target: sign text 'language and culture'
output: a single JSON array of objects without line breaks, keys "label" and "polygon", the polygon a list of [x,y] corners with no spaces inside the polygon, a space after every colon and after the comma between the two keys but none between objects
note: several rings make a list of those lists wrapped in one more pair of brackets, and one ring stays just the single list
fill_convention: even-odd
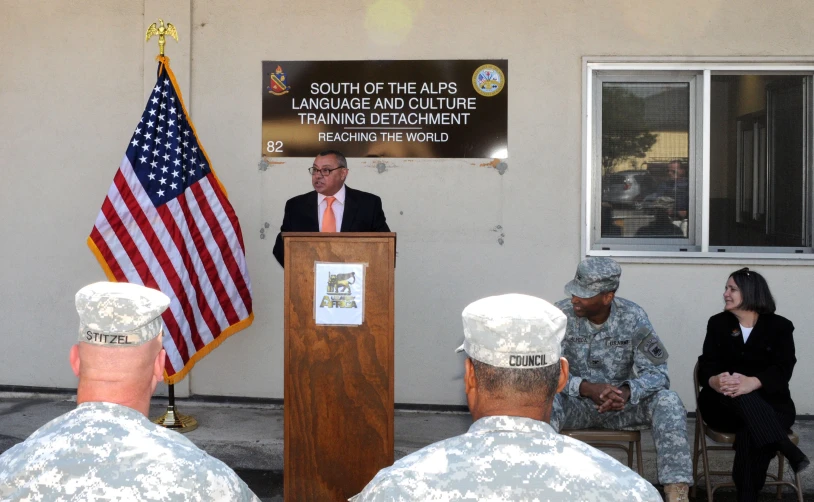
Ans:
[{"label": "sign text 'language and culture'", "polygon": [[263,61],[262,155],[266,157],[312,157],[322,150],[338,149],[350,157],[483,158],[507,158],[508,60],[421,60],[417,61]]}]

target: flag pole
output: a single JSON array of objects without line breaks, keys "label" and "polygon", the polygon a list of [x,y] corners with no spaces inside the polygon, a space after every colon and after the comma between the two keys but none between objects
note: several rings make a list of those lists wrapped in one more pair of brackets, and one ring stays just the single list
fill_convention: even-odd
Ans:
[{"label": "flag pole", "polygon": [[[181,414],[177,412],[175,404],[174,385],[169,383],[169,391],[167,411],[161,416],[151,421],[164,427],[181,433],[185,433],[196,429],[198,426],[197,420],[193,417]],[[168,35],[178,41],[178,36],[176,28],[170,23],[164,24],[164,20],[159,18],[158,23],[153,23],[147,30],[145,38],[145,42],[149,40],[152,36],[157,35],[158,39],[160,58],[164,58],[165,36]]]},{"label": "flag pole", "polygon": [[169,398],[167,410],[162,416],[152,420],[152,422],[177,432],[184,433],[194,430],[198,427],[198,422],[194,417],[181,414],[176,411],[174,389],[174,384],[169,384]]}]

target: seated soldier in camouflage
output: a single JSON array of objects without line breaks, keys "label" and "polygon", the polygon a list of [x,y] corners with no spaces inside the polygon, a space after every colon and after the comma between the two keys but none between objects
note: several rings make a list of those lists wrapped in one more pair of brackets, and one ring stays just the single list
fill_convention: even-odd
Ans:
[{"label": "seated soldier in camouflage", "polygon": [[668,353],[657,336],[644,310],[633,302],[615,296],[621,273],[620,265],[610,258],[596,257],[583,260],[578,266],[575,278],[565,286],[565,293],[572,296],[555,304],[567,315],[567,330],[562,344],[564,357],[569,361],[571,373],[564,390],[556,396],[550,423],[556,430],[594,428],[618,429],[644,424],[651,427],[657,454],[658,481],[665,486],[665,496],[668,501],[688,501],[688,486],[692,483],[691,462],[686,431],[686,411],[678,395],[669,389],[667,366]]},{"label": "seated soldier in camouflage", "polygon": [[259,501],[242,480],[226,465],[198,448],[180,434],[156,425],[147,419],[151,396],[163,376],[165,355],[161,341],[161,313],[169,306],[170,298],[158,291],[129,283],[96,283],[79,290],[75,299],[80,319],[79,342],[70,350],[70,363],[79,380],[76,409],[51,421],[36,431],[25,441],[6,451],[0,458],[0,500],[48,500],[195,501]]},{"label": "seated soldier in camouflage", "polygon": [[391,467],[381,470],[359,495],[351,499],[356,502],[383,501],[471,500],[514,501],[548,500],[554,501],[600,500],[605,501],[661,501],[656,489],[637,474],[608,455],[581,442],[556,433],[548,423],[553,397],[567,383],[569,363],[560,356],[560,342],[564,335],[566,317],[546,301],[529,296],[512,294],[485,298],[470,304],[463,312],[464,344],[457,350],[466,352],[464,381],[467,400],[474,422],[467,433],[431,445],[401,459]]}]

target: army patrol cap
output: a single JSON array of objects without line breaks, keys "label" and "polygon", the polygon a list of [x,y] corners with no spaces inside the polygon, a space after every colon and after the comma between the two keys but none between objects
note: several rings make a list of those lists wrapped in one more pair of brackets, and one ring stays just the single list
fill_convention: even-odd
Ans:
[{"label": "army patrol cap", "polygon": [[591,298],[601,293],[618,290],[619,285],[619,281],[621,274],[621,268],[615,260],[605,257],[592,257],[582,260],[578,266],[574,279],[565,285],[564,290],[566,295],[582,298]]},{"label": "army patrol cap", "polygon": [[561,343],[565,334],[567,318],[561,311],[546,301],[532,296],[517,294],[508,294],[484,298],[471,303],[462,312],[464,335],[464,342],[455,352],[464,351],[472,358],[495,367],[524,369],[544,367],[558,362],[561,354]]},{"label": "army patrol cap", "polygon": [[79,341],[91,344],[109,346],[134,346],[143,344],[158,336],[162,328],[161,314],[166,310],[170,303],[169,297],[162,292],[139,285],[127,283],[98,282],[84,287],[76,293],[75,302],[80,321],[79,332]]}]

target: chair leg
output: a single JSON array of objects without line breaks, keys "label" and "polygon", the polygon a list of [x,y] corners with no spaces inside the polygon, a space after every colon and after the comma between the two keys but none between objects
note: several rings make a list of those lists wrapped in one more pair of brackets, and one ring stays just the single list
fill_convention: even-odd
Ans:
[{"label": "chair leg", "polygon": [[702,434],[700,440],[703,468],[704,472],[705,484],[707,492],[707,496],[708,502],[713,502],[713,496],[711,484],[709,470],[710,472],[706,439],[703,434],[703,429]]},{"label": "chair leg", "polygon": [[796,488],[797,494],[797,498],[798,502],[804,502],[803,499],[803,491],[802,486],[801,479],[799,474],[795,473]]},{"label": "chair leg", "polygon": [[699,425],[696,418],[694,441],[693,448],[693,464],[692,469],[693,481],[693,485],[691,489],[691,495],[694,500],[697,495],[698,473],[697,475],[698,459],[698,453]]},{"label": "chair leg", "polygon": [[633,467],[633,457],[634,443],[636,442],[630,441],[629,444],[627,451],[628,457],[628,466],[632,471]]},{"label": "chair leg", "polygon": [[[777,456],[778,460],[778,471],[777,480],[781,482],[784,478],[783,474],[784,468],[784,455],[778,452]],[[776,497],[779,501],[782,497],[783,485],[778,484],[776,492]]]},{"label": "chair leg", "polygon": [[637,465],[637,470],[640,476],[644,476],[643,469],[642,455],[641,436],[637,442],[636,440]]}]

